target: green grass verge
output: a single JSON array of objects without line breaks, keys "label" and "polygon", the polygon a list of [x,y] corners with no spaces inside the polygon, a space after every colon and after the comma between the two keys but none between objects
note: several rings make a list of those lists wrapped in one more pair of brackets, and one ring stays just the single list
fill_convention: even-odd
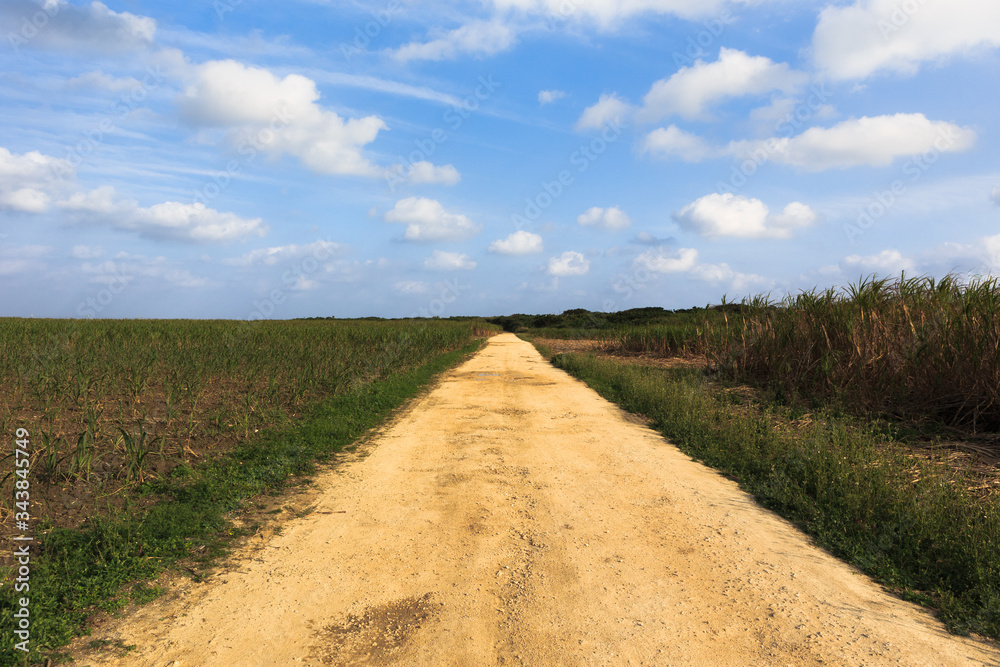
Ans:
[{"label": "green grass verge", "polygon": [[886,426],[847,423],[832,418],[819,421],[807,433],[780,431],[761,414],[736,407],[731,399],[709,390],[701,373],[620,364],[588,355],[570,354],[553,356],[552,361],[624,409],[647,416],[655,427],[687,454],[732,477],[761,504],[797,524],[821,546],[854,565],[905,598],[933,608],[951,631],[961,634],[973,632],[1000,640],[1000,501],[978,499],[965,491],[958,474],[916,461],[886,435]]},{"label": "green grass verge", "polygon": [[[145,491],[162,495],[164,500],[133,516],[129,510],[114,518],[95,518],[86,529],[56,530],[45,536],[40,556],[32,556],[29,593],[16,593],[8,588],[0,597],[0,636],[4,637],[0,658],[0,667],[41,663],[49,655],[57,660],[62,656],[52,653],[79,634],[92,610],[116,611],[130,601],[143,602],[156,597],[157,591],[141,584],[181,560],[191,558],[193,548],[205,547],[201,557],[209,559],[224,553],[226,542],[238,533],[230,529],[225,515],[251,497],[282,488],[290,477],[312,474],[316,463],[345,448],[382,421],[441,372],[451,368],[479,348],[482,343],[478,341],[462,349],[444,354],[415,369],[358,387],[320,403],[296,427],[274,433],[175,478],[148,484]],[[29,656],[13,648],[15,600],[21,597],[30,597],[31,637]]]}]

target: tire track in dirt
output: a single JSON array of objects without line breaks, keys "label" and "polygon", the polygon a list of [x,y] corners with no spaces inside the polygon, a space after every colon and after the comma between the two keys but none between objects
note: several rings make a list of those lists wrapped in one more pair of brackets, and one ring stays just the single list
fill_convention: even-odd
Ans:
[{"label": "tire track in dirt", "polygon": [[318,478],[322,492],[316,512],[287,523],[280,534],[236,557],[232,571],[140,609],[102,634],[138,648],[125,658],[82,659],[81,664],[138,665],[457,665],[1000,665],[1000,653],[993,644],[949,635],[929,614],[884,592],[860,574],[815,547],[791,525],[759,507],[732,482],[697,463],[576,380],[546,363],[531,345],[507,334],[494,337],[480,354],[446,375],[371,442],[365,455]]}]

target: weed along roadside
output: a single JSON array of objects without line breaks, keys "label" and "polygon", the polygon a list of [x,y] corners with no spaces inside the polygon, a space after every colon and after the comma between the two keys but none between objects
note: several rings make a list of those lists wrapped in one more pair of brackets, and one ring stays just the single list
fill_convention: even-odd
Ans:
[{"label": "weed along roadside", "polygon": [[[111,612],[156,598],[162,591],[147,583],[167,569],[197,574],[226,552],[233,538],[254,533],[253,499],[307,480],[317,465],[356,441],[440,374],[474,353],[494,328],[480,321],[314,322],[258,323],[136,322],[130,323],[9,320],[0,324],[7,393],[3,394],[4,422],[31,432],[30,587],[13,588],[18,566],[6,539],[0,614],[0,635],[13,638],[20,608],[31,612],[27,654],[5,640],[0,665],[38,664],[61,657],[58,649],[84,630],[94,612]],[[6,475],[16,455],[5,458],[2,509],[6,536],[13,539],[15,475]],[[312,382],[307,386],[278,386],[284,377],[267,365],[288,363],[296,350],[301,354],[289,367]],[[107,353],[120,358],[119,365],[89,376],[88,362],[98,367]],[[160,364],[174,367],[175,393]],[[230,395],[212,390],[227,384],[242,386]],[[199,447],[198,441],[215,436],[216,448]],[[72,510],[84,503],[83,520]],[[182,351],[188,362],[176,362]],[[232,522],[238,514],[249,521]]]}]

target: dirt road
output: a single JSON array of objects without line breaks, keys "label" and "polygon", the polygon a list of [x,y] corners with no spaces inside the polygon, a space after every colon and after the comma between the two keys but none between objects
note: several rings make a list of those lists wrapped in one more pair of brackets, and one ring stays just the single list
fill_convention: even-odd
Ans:
[{"label": "dirt road", "polygon": [[814,547],[790,525],[761,509],[733,483],[693,461],[578,382],[547,364],[530,345],[509,334],[495,337],[479,355],[445,376],[435,389],[409,409],[370,446],[370,454],[318,479],[323,491],[317,511],[287,524],[281,534],[237,560],[234,571],[143,608],[117,629],[121,641],[139,646],[129,657],[105,664],[189,667],[201,665],[448,665],[477,667],[499,665],[1000,665],[1000,652],[986,644],[951,636],[930,615],[885,593],[856,572]]}]

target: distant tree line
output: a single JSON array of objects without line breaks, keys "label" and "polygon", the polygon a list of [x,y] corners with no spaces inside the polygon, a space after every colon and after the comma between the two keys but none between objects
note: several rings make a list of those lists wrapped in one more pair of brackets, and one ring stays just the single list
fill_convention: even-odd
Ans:
[{"label": "distant tree line", "polygon": [[[696,308],[670,310],[659,307],[643,307],[608,313],[579,308],[567,310],[559,314],[517,314],[490,317],[472,316],[453,316],[446,318],[431,318],[459,321],[484,320],[489,323],[501,326],[505,332],[512,332],[536,329],[560,329],[586,331],[591,330],[615,329],[624,326],[663,323],[675,321],[678,316],[695,315],[709,311],[716,312],[724,310],[729,313],[740,312],[744,306],[740,304],[726,304]],[[414,318],[385,318],[372,316],[355,318],[338,318],[334,316],[297,318],[304,320],[331,320],[340,319],[382,321]]]},{"label": "distant tree line", "polygon": [[709,310],[716,311],[723,308],[730,312],[739,311],[741,304],[728,304],[724,306],[711,306],[707,308],[696,308],[669,310],[659,307],[643,307],[608,313],[591,311],[584,309],[571,309],[559,314],[541,314],[537,315],[523,314],[486,318],[487,322],[502,326],[505,331],[512,332],[542,328],[586,330],[601,329],[612,329],[628,325],[652,324],[669,321],[676,315],[690,315]]}]

